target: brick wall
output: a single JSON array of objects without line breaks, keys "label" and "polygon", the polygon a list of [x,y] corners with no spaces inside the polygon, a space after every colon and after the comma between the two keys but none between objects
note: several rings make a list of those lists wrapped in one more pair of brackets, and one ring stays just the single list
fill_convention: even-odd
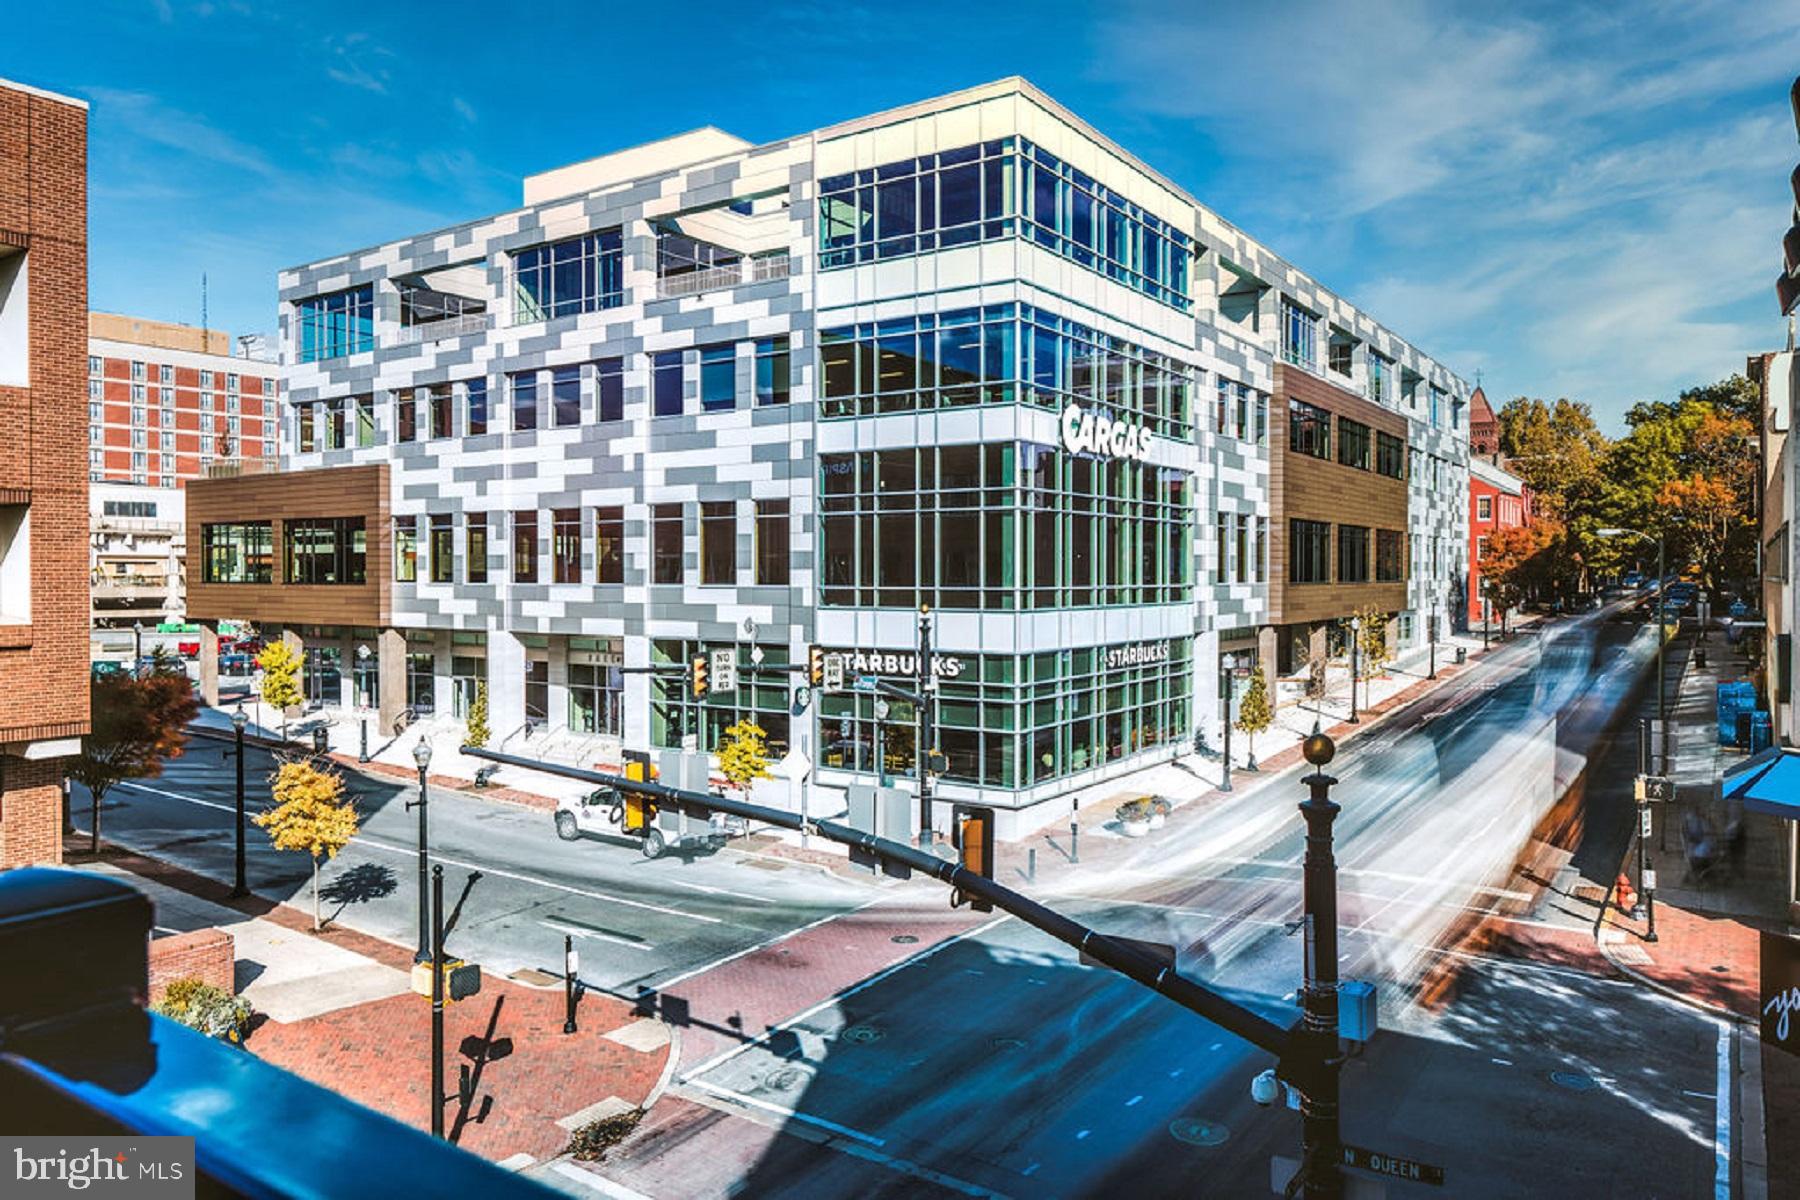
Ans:
[{"label": "brick wall", "polygon": [[61,863],[61,792],[62,760],[28,760],[0,755],[0,869],[13,866]]},{"label": "brick wall", "polygon": [[193,977],[234,995],[234,943],[232,935],[221,929],[209,928],[152,940],[149,949],[149,1003],[159,1002],[170,983],[183,978]]},{"label": "brick wall", "polygon": [[7,772],[6,794],[0,800],[0,866],[59,860],[60,764],[15,757],[30,742],[80,737],[89,728],[86,437],[87,214],[86,109],[82,104],[0,85],[0,245],[24,249],[28,281],[28,386],[0,386],[0,493],[10,503],[30,505],[30,624],[13,623],[0,640],[0,768]]}]

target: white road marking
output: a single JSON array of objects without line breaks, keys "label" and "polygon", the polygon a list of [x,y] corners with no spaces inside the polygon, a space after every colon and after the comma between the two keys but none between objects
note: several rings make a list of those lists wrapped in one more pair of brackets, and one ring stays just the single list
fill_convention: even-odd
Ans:
[{"label": "white road marking", "polygon": [[1731,1047],[1732,1030],[1729,1023],[1721,1021],[1718,1025],[1717,1060],[1717,1104],[1714,1136],[1715,1158],[1715,1200],[1731,1200],[1730,1174],[1731,1162],[1730,1134],[1731,1124],[1731,1092],[1732,1088]]},{"label": "white road marking", "polygon": [[1126,1102],[1125,1107],[1132,1107],[1143,1101],[1143,1096],[1140,1094],[1135,1096]]},{"label": "white road marking", "polygon": [[550,1165],[550,1169],[565,1177],[578,1182],[615,1200],[653,1200],[649,1196],[617,1183],[595,1173],[583,1170],[567,1162],[558,1162]]},{"label": "white road marking", "polygon": [[1685,1096],[1701,1099],[1714,1099],[1713,1094],[1687,1089],[1683,1089],[1681,1094]]},{"label": "white road marking", "polygon": [[[432,861],[564,892],[606,903],[626,906],[710,924],[723,924],[720,918],[674,909],[556,882],[487,865],[463,861],[434,853]],[[125,782],[120,786],[227,812],[235,812],[235,807],[140,784]],[[354,840],[353,845],[366,846],[409,857],[417,856],[417,848],[394,845],[363,833]]]},{"label": "white road marking", "polygon": [[1495,1057],[1489,1060],[1496,1065],[1507,1066],[1509,1067],[1513,1065],[1513,1061],[1501,1058]]},{"label": "white road marking", "polygon": [[777,1033],[784,1031],[909,967],[916,964],[965,939],[976,938],[1011,919],[1009,915],[996,918],[982,925],[955,935],[889,966],[883,970],[777,1024],[755,1039],[730,1048],[681,1075],[681,1082],[698,1081],[698,1077],[713,1070],[746,1051],[760,1046]]},{"label": "white road marking", "polygon": [[697,883],[666,874],[657,876],[657,882],[709,894],[723,895],[760,904],[773,904],[777,902],[774,898],[747,893],[717,886]]},{"label": "white road marking", "polygon": [[684,1081],[684,1086],[691,1085],[724,1099],[750,1107],[757,1108],[782,1117],[801,1121],[859,1141],[870,1146],[879,1147],[886,1144],[885,1139],[840,1124],[827,1119],[813,1116],[787,1106],[779,1105],[701,1080],[692,1079]]},{"label": "white road marking", "polygon": [[576,937],[593,939],[645,951],[652,951],[656,948],[651,944],[554,920],[542,919],[539,924]]},{"label": "white road marking", "polygon": [[1083,1129],[1076,1133],[1076,1140],[1085,1140],[1089,1135],[1091,1130]]},{"label": "white road marking", "polygon": [[1169,1078],[1177,1078],[1183,1073],[1183,1069],[1174,1069],[1169,1074]]},{"label": "white road marking", "polygon": [[655,985],[654,990],[663,991],[695,977],[837,919],[852,915],[883,901],[888,897],[879,896],[851,909],[829,913],[806,924],[774,935],[762,941],[705,964],[689,969]]},{"label": "white road marking", "polygon": [[1209,1047],[1209,1051],[1215,1052],[1222,1048],[1223,1042],[1214,1042]]},{"label": "white road marking", "polygon": [[1028,1177],[1040,1168],[1041,1163],[1034,1161],[1026,1168],[1021,1173],[1022,1176]]}]

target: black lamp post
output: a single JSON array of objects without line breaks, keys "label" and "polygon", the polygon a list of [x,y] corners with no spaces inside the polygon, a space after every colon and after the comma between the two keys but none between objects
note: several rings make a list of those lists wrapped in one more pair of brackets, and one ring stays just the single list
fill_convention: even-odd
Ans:
[{"label": "black lamp post", "polygon": [[1222,709],[1223,747],[1220,791],[1229,792],[1233,790],[1231,774],[1232,770],[1231,757],[1232,702],[1234,687],[1232,666],[1220,664],[1220,697]]},{"label": "black lamp post", "polygon": [[1305,779],[1310,796],[1298,806],[1307,826],[1303,873],[1304,967],[1302,1032],[1310,1052],[1305,1056],[1310,1069],[1301,1094],[1303,1161],[1307,1172],[1306,1197],[1341,1196],[1339,1107],[1340,1081],[1338,943],[1336,872],[1333,850],[1333,823],[1341,807],[1329,797],[1336,780],[1323,771],[1336,754],[1333,740],[1316,730],[1303,742],[1303,757],[1315,770]]},{"label": "black lamp post", "polygon": [[1439,616],[1435,610],[1428,614],[1428,654],[1429,666],[1427,678],[1433,680],[1437,678],[1435,666],[1435,650],[1437,641]]},{"label": "black lamp post", "polygon": [[133,626],[134,640],[134,653],[131,671],[132,676],[136,677],[141,674],[142,652],[142,636],[145,628],[141,622],[134,622]]},{"label": "black lamp post", "polygon": [[235,799],[235,847],[234,884],[229,896],[237,899],[248,895],[246,879],[246,803],[245,780],[245,750],[244,733],[248,718],[240,702],[230,717],[235,731],[236,776]]},{"label": "black lamp post", "polygon": [[415,962],[428,962],[432,956],[428,858],[428,830],[427,823],[428,801],[427,771],[432,752],[429,743],[422,736],[414,748],[413,756],[418,769],[419,783],[419,797],[417,801],[409,803],[408,808],[416,807],[419,812],[418,839],[418,910],[419,932],[418,946],[415,956]]},{"label": "black lamp post", "polygon": [[1359,723],[1357,699],[1357,691],[1359,680],[1360,631],[1362,626],[1360,618],[1353,615],[1350,619],[1349,626],[1351,637],[1351,666],[1352,674],[1350,690],[1350,709],[1348,723],[1354,724]]},{"label": "black lamp post", "polygon": [[[359,644],[356,649],[357,668],[354,673],[353,688],[358,694],[355,698],[359,707],[365,707],[366,696],[362,692],[362,687],[367,674],[367,662],[370,656],[369,647],[365,644]],[[367,717],[366,713],[359,718],[360,738],[358,761],[363,764],[369,763]]]}]

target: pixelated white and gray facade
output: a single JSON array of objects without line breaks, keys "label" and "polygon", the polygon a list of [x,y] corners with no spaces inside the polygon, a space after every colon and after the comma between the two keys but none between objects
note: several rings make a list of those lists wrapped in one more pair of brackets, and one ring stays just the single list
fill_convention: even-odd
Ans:
[{"label": "pixelated white and gray facade", "polygon": [[[1030,828],[1115,776],[1190,749],[1197,728],[1217,744],[1219,654],[1253,644],[1268,615],[1269,448],[1266,415],[1286,300],[1317,318],[1315,373],[1410,418],[1412,570],[1400,636],[1421,642],[1427,611],[1455,611],[1467,544],[1465,382],[1202,206],[1023,81],[1010,80],[757,147],[710,129],[527,179],[525,208],[284,271],[280,278],[282,356],[295,428],[285,440],[287,469],[390,461],[393,514],[416,519],[416,580],[394,583],[393,622],[407,634],[416,704],[443,713],[466,706],[471,674],[487,680],[495,745],[532,720],[596,735],[590,756],[675,744],[698,725],[681,673],[693,655],[735,646],[743,678],[702,705],[707,745],[735,715],[755,715],[782,749],[801,749],[828,790],[873,772],[873,696],[816,693],[800,708],[810,647],[841,653],[851,673],[908,674],[922,602],[933,609],[946,771],[940,795],[1022,811],[1002,828]],[[372,342],[318,348],[318,309],[302,337],[301,305],[365,286],[373,297]],[[571,259],[547,285],[533,249],[616,229],[617,266]],[[1068,405],[1155,433],[1069,451],[1063,425]],[[680,582],[654,582],[654,508],[681,505]],[[580,511],[580,582],[554,582],[553,513]],[[536,513],[537,582],[514,580],[514,513]],[[619,582],[602,582],[599,514],[619,510],[623,533]],[[1245,520],[1251,564],[1219,563],[1218,516]],[[728,580],[703,559],[702,518],[733,539]],[[486,582],[469,582],[467,518],[486,516]],[[533,371],[535,429],[513,429],[514,382]],[[910,727],[894,713],[879,731],[896,766],[910,762]],[[760,563],[786,503],[786,581]],[[452,528],[453,567],[431,570],[432,517]],[[681,352],[679,413],[672,410],[673,359],[663,357],[663,413],[656,416],[656,356]],[[469,383],[485,389],[487,433],[469,433]],[[1353,344],[1348,378],[1325,363],[1333,337]],[[558,426],[553,391],[570,401],[579,378],[579,422]],[[373,437],[355,430],[357,402],[373,406]],[[546,294],[578,310],[541,319]],[[414,440],[396,438],[409,395]],[[448,387],[448,429],[430,410]],[[349,404],[336,430],[327,404]],[[1386,387],[1369,381],[1378,354]]]}]

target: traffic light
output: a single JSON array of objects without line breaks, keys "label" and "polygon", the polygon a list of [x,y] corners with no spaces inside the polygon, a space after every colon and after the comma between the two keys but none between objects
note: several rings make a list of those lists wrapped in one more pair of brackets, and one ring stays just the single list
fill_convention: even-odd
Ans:
[{"label": "traffic light", "polygon": [[[960,864],[964,870],[990,879],[994,876],[994,809],[986,807],[959,807],[957,811],[956,840]],[[989,901],[964,894],[959,888],[952,891],[951,902],[954,907],[967,902],[975,912],[992,912],[993,904]]]},{"label": "traffic light", "polygon": [[642,833],[647,831],[655,824],[658,808],[656,799],[641,793],[629,792],[624,795],[622,830],[629,833]]},{"label": "traffic light", "polygon": [[809,684],[814,688],[822,686],[824,679],[824,651],[820,646],[809,646],[808,671]]},{"label": "traffic light", "polygon": [[[926,755],[926,770],[933,775],[942,775],[947,769],[947,758],[939,749],[933,749]],[[990,811],[988,810],[974,810],[978,811]]]},{"label": "traffic light", "polygon": [[704,654],[691,659],[689,679],[691,697],[696,700],[702,700],[707,696],[709,689],[709,664]]}]

